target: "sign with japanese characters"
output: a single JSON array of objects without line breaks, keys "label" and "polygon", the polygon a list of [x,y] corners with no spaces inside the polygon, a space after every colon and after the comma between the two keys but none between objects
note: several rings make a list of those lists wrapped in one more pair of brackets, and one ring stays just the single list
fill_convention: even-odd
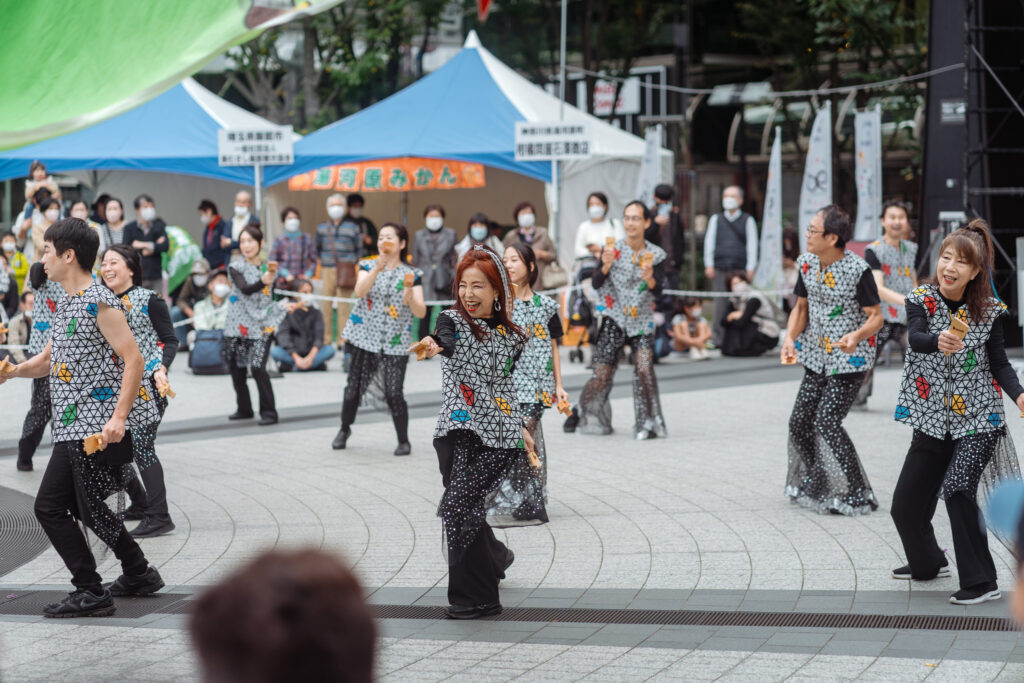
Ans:
[{"label": "sign with japanese characters", "polygon": [[293,163],[293,130],[291,126],[284,126],[262,129],[218,129],[218,165],[223,166],[286,165]]},{"label": "sign with japanese characters", "polygon": [[591,157],[591,146],[589,124],[585,122],[515,122],[515,161],[534,161],[584,159]]},{"label": "sign with japanese characters", "polygon": [[467,189],[485,187],[484,166],[480,164],[436,159],[406,157],[402,158],[360,162],[325,167],[289,178],[289,189],[295,191],[326,190],[347,192],[412,191],[443,189]]}]

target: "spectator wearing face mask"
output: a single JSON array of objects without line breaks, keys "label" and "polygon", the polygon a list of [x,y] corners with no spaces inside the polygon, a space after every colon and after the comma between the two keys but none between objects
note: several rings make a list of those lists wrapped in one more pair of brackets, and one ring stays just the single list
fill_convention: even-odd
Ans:
[{"label": "spectator wearing face mask", "polygon": [[[48,197],[39,202],[38,207],[39,211],[43,218],[41,222],[33,222],[31,228],[33,255],[34,261],[38,261],[42,258],[44,247],[44,241],[43,236],[48,228],[60,219],[60,203],[55,199]],[[43,192],[45,188],[38,191]]]},{"label": "spectator wearing face mask", "polygon": [[0,309],[3,309],[3,315],[0,315],[0,323],[15,312],[18,305],[18,294],[15,282],[9,271],[9,267],[5,258],[0,254]]},{"label": "spectator wearing face mask", "polygon": [[42,204],[53,197],[48,187],[39,187],[33,194],[31,200],[26,206],[23,211],[18,214],[13,224],[12,231],[15,235],[18,247],[22,249],[30,262],[38,261],[42,255],[41,251],[36,254],[36,238],[37,226],[41,225],[45,220],[44,214],[41,208]]},{"label": "spectator wearing face mask", "polygon": [[702,315],[701,301],[692,297],[678,298],[675,306],[676,314],[672,319],[668,334],[672,339],[672,346],[675,351],[689,353],[691,359],[698,360],[706,360],[710,358],[706,346],[711,336],[710,327]]},{"label": "spectator wearing face mask", "polygon": [[192,324],[178,324],[194,317],[194,309],[198,302],[206,296],[208,289],[210,267],[208,262],[204,259],[200,258],[192,264],[190,276],[182,285],[178,291],[175,303],[170,310],[170,318],[175,325],[174,330],[179,342],[179,347],[183,350],[188,347],[188,333],[192,328]]},{"label": "spectator wearing face mask", "polygon": [[30,219],[34,213],[34,196],[37,190],[45,188],[55,200],[61,201],[62,197],[61,190],[52,176],[48,175],[45,163],[35,159],[30,165],[30,172],[29,177],[25,184],[25,200],[24,219]]},{"label": "spectator wearing face mask", "polygon": [[101,193],[90,207],[90,219],[97,224],[102,225],[106,222],[105,211],[107,203],[111,197],[106,193]]},{"label": "spectator wearing face mask", "polygon": [[742,271],[736,271],[728,275],[730,288],[736,296],[731,298],[732,310],[728,313],[724,322],[724,333],[722,343],[722,354],[726,356],[758,356],[775,347],[778,342],[780,327],[774,316],[774,307],[765,296],[752,288]]},{"label": "spectator wearing face mask", "polygon": [[500,256],[504,252],[504,248],[500,240],[490,232],[490,222],[486,215],[478,212],[469,218],[467,234],[455,247],[457,261],[461,260],[470,249],[477,245],[486,246]]},{"label": "spectator wearing face mask", "polygon": [[[326,206],[329,220],[317,226],[316,245],[321,265],[322,295],[336,297],[351,297],[356,283],[356,264],[362,252],[362,239],[359,226],[345,215],[345,198],[340,194],[333,194],[327,199]],[[338,348],[342,348],[342,335],[352,304],[324,300],[323,305],[324,329],[324,346],[337,341]],[[335,304],[337,308],[337,324],[334,319]],[[347,371],[347,361],[342,366]]]},{"label": "spectator wearing face mask", "polygon": [[[743,192],[737,185],[724,188],[722,195],[722,212],[715,214],[709,219],[704,239],[704,261],[706,278],[711,281],[713,291],[729,291],[728,276],[733,271],[739,270],[744,271],[747,282],[753,279],[758,257],[758,238],[756,221],[752,216],[742,210]],[[712,340],[715,345],[721,345],[724,329],[723,322],[730,309],[727,298],[716,298],[712,324]]]},{"label": "spectator wearing face mask", "polygon": [[211,269],[226,267],[230,260],[232,247],[231,226],[220,216],[216,205],[210,199],[202,199],[197,209],[200,220],[204,227],[203,231],[202,252]]},{"label": "spectator wearing face mask", "polygon": [[276,361],[281,372],[321,370],[327,370],[326,362],[335,356],[335,350],[331,344],[322,344],[323,334],[323,320],[312,299],[313,287],[309,281],[300,279],[295,283],[300,296],[295,305],[278,328],[277,335],[277,343],[271,350],[271,357]]},{"label": "spectator wearing face mask", "polygon": [[[457,239],[455,230],[444,226],[446,215],[444,207],[439,204],[427,205],[424,211],[424,223],[426,229],[415,233],[413,240],[412,255],[412,265],[423,271],[422,284],[425,300],[449,300],[452,295],[452,282],[455,274],[456,258],[455,247]],[[439,314],[443,307],[439,305],[430,306],[430,313],[421,320],[417,336],[421,338],[430,333]]]},{"label": "spectator wearing face mask", "polygon": [[30,265],[29,261],[22,252],[17,249],[17,242],[14,233],[5,233],[0,240],[0,252],[7,262],[10,273],[16,284],[18,293],[25,292],[25,283],[28,273]]},{"label": "spectator wearing face mask", "polygon": [[262,228],[260,218],[252,214],[252,197],[249,192],[244,190],[238,192],[235,197],[233,213],[231,221],[231,247],[234,253],[238,253],[238,243],[242,230],[248,226]]},{"label": "spectator wearing face mask", "polygon": [[373,221],[366,217],[364,213],[365,201],[364,197],[358,193],[350,193],[347,199],[347,216],[359,225],[362,236],[364,256],[377,254],[377,239],[378,231]]},{"label": "spectator wearing face mask", "polygon": [[228,298],[231,288],[227,274],[224,270],[214,270],[210,275],[206,286],[207,296],[196,302],[193,311],[193,317],[192,329],[187,335],[188,346],[192,347],[197,331],[224,330],[228,308]]},{"label": "spectator wearing face mask", "polygon": [[288,289],[294,289],[299,279],[311,280],[315,273],[318,263],[317,249],[313,237],[301,231],[301,217],[298,209],[288,206],[281,213],[281,218],[284,229],[284,234],[276,238],[267,259],[278,263],[278,272]]},{"label": "spectator wearing face mask", "polygon": [[672,286],[678,285],[678,276],[683,263],[684,247],[684,232],[682,218],[679,207],[673,204],[674,191],[671,185],[659,184],[654,188],[654,205],[652,211],[654,218],[645,238],[665,250],[668,255],[668,260],[666,264],[666,275]]},{"label": "spectator wearing face mask", "polygon": [[123,204],[120,199],[112,197],[108,199],[105,210],[105,215],[106,221],[101,227],[105,237],[105,242],[108,246],[124,243],[124,233],[127,225],[125,218]]},{"label": "spectator wearing face mask", "polygon": [[163,276],[162,254],[169,250],[169,241],[166,234],[166,226],[163,220],[157,217],[155,204],[151,196],[142,193],[135,199],[133,204],[138,218],[124,227],[123,243],[130,245],[140,253],[142,268],[142,278],[141,287],[155,291],[167,299],[166,281]]},{"label": "spectator wearing face mask", "polygon": [[587,209],[588,219],[584,221],[578,226],[575,239],[574,254],[577,259],[593,256],[598,257],[605,245],[607,237],[614,237],[616,241],[625,239],[626,235],[623,224],[619,221],[608,217],[609,204],[607,196],[601,192],[591,192],[587,199]]},{"label": "spectator wearing face mask", "polygon": [[516,227],[506,234],[502,242],[503,248],[501,252],[519,242],[530,246],[536,259],[537,277],[535,282],[543,282],[543,276],[546,266],[556,260],[556,250],[553,242],[546,227],[536,225],[536,209],[530,202],[521,202],[513,209],[513,216]]}]

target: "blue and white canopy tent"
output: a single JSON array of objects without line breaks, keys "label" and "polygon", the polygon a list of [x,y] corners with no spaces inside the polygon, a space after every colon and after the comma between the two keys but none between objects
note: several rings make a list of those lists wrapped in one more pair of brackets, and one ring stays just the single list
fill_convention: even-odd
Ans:
[{"label": "blue and white canopy tent", "polygon": [[[285,181],[293,175],[336,164],[405,157],[421,157],[470,162],[523,175],[545,183],[551,182],[551,164],[547,162],[516,162],[514,152],[514,124],[518,121],[559,121],[560,100],[509,68],[483,47],[474,31],[470,33],[462,49],[446,65],[388,98],[309,135],[295,145],[295,165],[268,168],[265,175],[267,187]],[[585,219],[586,194],[597,189],[607,193],[615,213],[632,199],[645,147],[644,140],[574,107],[565,104],[564,121],[589,123],[593,158],[563,163],[562,226],[570,239],[560,239],[560,253],[571,261],[571,238],[576,225]],[[662,178],[671,178],[672,154],[666,150],[661,151]]]}]

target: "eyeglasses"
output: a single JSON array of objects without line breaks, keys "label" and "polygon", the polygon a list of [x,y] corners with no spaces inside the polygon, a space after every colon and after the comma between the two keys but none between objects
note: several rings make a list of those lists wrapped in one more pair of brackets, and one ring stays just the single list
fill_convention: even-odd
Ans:
[{"label": "eyeglasses", "polygon": [[820,230],[814,230],[809,227],[805,230],[805,234],[809,236],[819,234],[823,235],[826,231],[824,229]]},{"label": "eyeglasses", "polygon": [[644,216],[623,216],[623,223],[634,223],[632,222],[641,223],[644,221]]}]

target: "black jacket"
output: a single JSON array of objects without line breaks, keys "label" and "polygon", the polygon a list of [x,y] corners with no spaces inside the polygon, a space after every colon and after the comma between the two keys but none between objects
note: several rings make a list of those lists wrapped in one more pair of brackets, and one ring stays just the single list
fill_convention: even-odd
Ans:
[{"label": "black jacket", "polygon": [[166,232],[166,225],[162,219],[155,218],[148,231],[144,231],[137,221],[133,221],[127,224],[124,229],[123,242],[130,245],[135,241],[154,242],[154,254],[144,255],[140,252],[142,268],[142,276],[144,280],[156,280],[162,278],[162,253],[167,252],[169,248],[169,242]]},{"label": "black jacket", "polygon": [[289,354],[295,353],[305,357],[314,347],[321,348],[324,334],[324,324],[321,310],[314,308],[297,308],[288,314],[277,330],[277,344]]}]

